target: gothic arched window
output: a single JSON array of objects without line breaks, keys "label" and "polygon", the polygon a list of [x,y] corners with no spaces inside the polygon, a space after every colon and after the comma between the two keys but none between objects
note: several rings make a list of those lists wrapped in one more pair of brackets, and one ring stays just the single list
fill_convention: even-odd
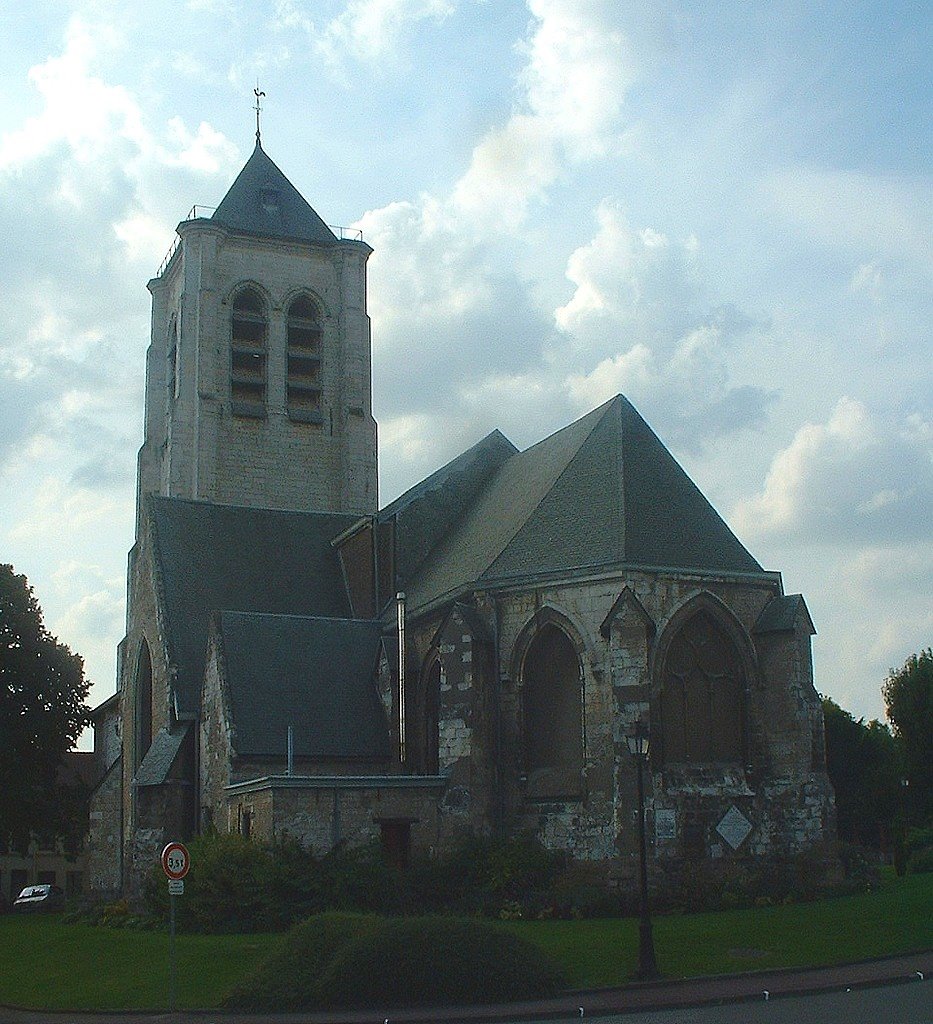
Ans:
[{"label": "gothic arched window", "polygon": [[152,697],[153,693],[151,657],[147,641],[142,639],[137,659],[135,678],[135,699],[134,703],[135,719],[135,738],[136,742],[135,757],[136,768],[141,763],[152,742]]},{"label": "gothic arched window", "polygon": [[289,418],[302,422],[321,423],[322,419],[320,408],[321,400],[321,344],[322,334],[320,313],[313,301],[306,296],[299,296],[288,306],[287,325],[287,406]]},{"label": "gothic arched window", "polygon": [[664,659],[661,687],[661,737],[664,762],[669,764],[688,763],[744,763],[745,675],[739,650],[730,636],[709,612],[701,610],[687,620],[671,641]]},{"label": "gothic arched window", "polygon": [[231,348],[231,407],[234,415],[261,418],[266,415],[267,319],[263,300],[254,288],[245,288],[237,293],[233,305]]},{"label": "gothic arched window", "polygon": [[541,628],[528,647],[522,666],[524,741],[524,766],[527,779],[527,792],[530,797],[551,798],[578,796],[582,791],[583,755],[582,684],[581,665],[574,645],[563,630],[550,622]]}]

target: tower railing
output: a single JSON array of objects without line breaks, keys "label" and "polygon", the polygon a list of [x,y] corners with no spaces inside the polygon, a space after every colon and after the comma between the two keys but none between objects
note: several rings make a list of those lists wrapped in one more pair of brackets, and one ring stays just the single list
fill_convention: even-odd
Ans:
[{"label": "tower railing", "polygon": [[[327,225],[339,240],[346,240],[363,241],[363,234],[362,229],[335,225]],[[194,204],[184,219],[187,221],[204,217],[208,217],[216,211],[216,207],[199,204]],[[174,256],[180,244],[181,240],[177,233],[168,251],[159,266],[155,276],[160,278]]]}]

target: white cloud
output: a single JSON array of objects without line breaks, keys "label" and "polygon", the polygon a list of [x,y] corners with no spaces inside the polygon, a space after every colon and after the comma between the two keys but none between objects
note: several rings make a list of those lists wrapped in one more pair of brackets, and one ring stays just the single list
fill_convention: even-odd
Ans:
[{"label": "white cloud", "polygon": [[921,261],[929,276],[933,259],[933,208],[929,201],[930,181],[894,175],[873,174],[816,167],[796,167],[773,175],[765,181],[762,200],[820,242],[835,248],[851,248],[875,258],[879,255]]},{"label": "white cloud", "polygon": [[790,444],[775,456],[761,492],[737,505],[735,523],[750,537],[778,536],[786,542],[830,544],[861,540],[929,538],[933,514],[933,456],[926,419],[916,416],[900,421],[871,412],[863,403],[843,396],[825,423],[806,423],[798,430]]},{"label": "white cloud", "polygon": [[137,98],[123,85],[110,85],[97,70],[124,42],[115,32],[73,16],[68,25],[62,53],[34,66],[28,75],[41,100],[41,110],[0,139],[0,229],[7,242],[0,256],[0,383],[7,415],[15,422],[0,452],[0,468],[41,431],[59,450],[73,444],[76,458],[101,466],[113,457],[105,449],[119,433],[122,441],[138,420],[140,410],[126,406],[126,398],[139,392],[139,363],[146,341],[146,296],[142,285],[168,247],[177,216],[175,188],[198,177],[226,174],[237,159],[235,148],[206,121],[190,132],[180,117],[169,118],[161,136],[151,130]]},{"label": "white cloud", "polygon": [[[343,12],[328,23],[318,43],[320,49],[335,61],[342,52],[348,52],[361,61],[376,61],[393,52],[405,32],[413,25],[425,20],[441,22],[455,11],[455,4],[447,0],[350,0]],[[301,25],[306,31],[313,32],[313,25],[293,2],[280,0],[277,13],[282,21]]]},{"label": "white cloud", "polygon": [[603,155],[619,137],[621,112],[625,95],[635,79],[635,65],[619,23],[618,9],[614,4],[584,0],[528,0],[529,8],[536,21],[529,37],[519,48],[527,60],[518,78],[520,89],[515,111],[505,125],[489,132],[473,151],[471,165],[453,190],[453,205],[465,215],[481,220],[485,231],[498,225],[514,230],[523,222],[529,202],[542,196],[569,164]]},{"label": "white cloud", "polygon": [[604,202],[597,211],[598,231],[590,243],[577,249],[568,260],[567,277],[576,287],[569,301],[554,313],[561,336],[559,350],[576,358],[579,368],[566,376],[566,387],[577,412],[582,412],[622,391],[659,425],[667,441],[691,448],[701,447],[707,439],[761,423],[774,394],[759,387],[732,383],[729,356],[735,341],[757,328],[755,324],[731,306],[713,307],[705,300],[699,243],[693,236],[677,243],[652,228],[631,229],[619,204]]},{"label": "white cloud", "polygon": [[[606,152],[618,132],[620,109],[633,76],[616,6],[601,0],[529,0],[532,21],[519,51],[526,62],[517,77],[515,108],[505,123],[488,131],[473,150],[468,168],[446,194],[428,194],[366,213],[358,223],[375,252],[370,263],[369,309],[374,321],[374,358],[382,399],[378,412],[383,420],[409,410],[414,399],[420,413],[434,412],[431,446],[438,459],[453,454],[451,446],[467,409],[477,431],[489,426],[488,417],[495,413],[500,423],[503,410],[486,381],[536,380],[549,393],[560,393],[559,370],[548,360],[547,341],[554,333],[552,311],[537,306],[519,270],[518,255],[527,242],[521,233],[532,201],[543,197],[566,169]],[[408,367],[417,363],[423,388],[413,397]],[[383,459],[391,480],[398,451]]]}]

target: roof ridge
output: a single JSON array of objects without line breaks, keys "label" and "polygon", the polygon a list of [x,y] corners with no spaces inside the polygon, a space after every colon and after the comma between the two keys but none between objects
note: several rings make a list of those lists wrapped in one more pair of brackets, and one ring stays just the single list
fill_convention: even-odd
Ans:
[{"label": "roof ridge", "polygon": [[[378,515],[401,513],[420,497],[434,489],[429,483],[436,480],[440,487],[441,475],[457,463],[466,460],[472,453],[476,453],[488,442],[497,437],[502,438],[513,450],[513,454],[519,454],[519,450],[499,428],[494,428],[472,445],[439,467],[422,480],[414,484],[399,495],[380,510]],[[407,502],[402,500],[408,498]]]},{"label": "roof ridge", "polygon": [[232,609],[218,608],[213,611],[220,616],[227,616],[256,619],[263,618],[281,620],[309,621],[326,623],[330,622],[352,624],[377,625],[381,628],[382,622],[377,618],[367,618],[332,616],[304,615],[293,613],[284,613],[257,611],[247,611]]}]

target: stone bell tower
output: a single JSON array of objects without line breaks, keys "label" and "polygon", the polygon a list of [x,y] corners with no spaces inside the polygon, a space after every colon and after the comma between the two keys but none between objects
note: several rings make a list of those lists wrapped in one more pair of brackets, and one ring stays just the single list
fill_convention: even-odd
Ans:
[{"label": "stone bell tower", "polygon": [[278,509],[367,514],[378,509],[376,427],[372,414],[370,324],[366,309],[366,262],[372,250],[359,238],[337,238],[263,150],[258,134],[255,149],[212,217],[193,215],[178,225],[176,244],[158,275],[148,285],[152,298],[151,342],[147,356],[144,444],[139,452],[137,534],[147,493],[226,504]]}]

